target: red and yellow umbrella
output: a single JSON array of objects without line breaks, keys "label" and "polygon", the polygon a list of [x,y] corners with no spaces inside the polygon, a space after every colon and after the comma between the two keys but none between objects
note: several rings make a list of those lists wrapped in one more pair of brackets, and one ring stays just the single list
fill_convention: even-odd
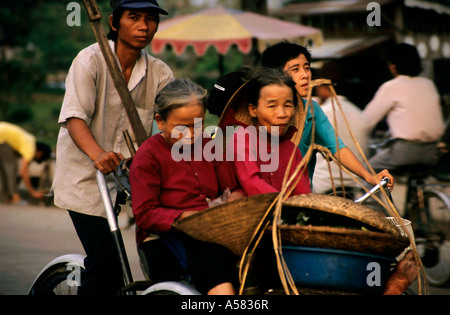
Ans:
[{"label": "red and yellow umbrella", "polygon": [[214,46],[221,55],[225,55],[233,44],[243,53],[248,54],[251,50],[255,38],[257,41],[259,51],[264,50],[267,45],[277,42],[283,39],[299,41],[305,44],[311,40],[316,44],[320,45],[322,40],[322,34],[321,30],[249,12],[220,8],[214,8],[187,15],[180,16],[161,22],[158,30],[151,44],[152,51],[156,54],[161,53],[167,45],[171,45],[177,55],[182,55],[187,46],[193,46],[197,56],[203,56],[210,46]]}]

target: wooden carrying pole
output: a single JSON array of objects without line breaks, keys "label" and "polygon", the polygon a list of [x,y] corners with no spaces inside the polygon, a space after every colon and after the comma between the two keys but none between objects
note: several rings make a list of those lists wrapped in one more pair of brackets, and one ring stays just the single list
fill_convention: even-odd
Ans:
[{"label": "wooden carrying pole", "polygon": [[138,114],[133,100],[129,91],[121,70],[110,47],[107,37],[101,22],[102,17],[98,6],[95,0],[83,0],[87,11],[88,17],[94,32],[96,38],[106,62],[108,68],[112,76],[114,83],[125,109],[138,145],[139,147],[148,137]]}]

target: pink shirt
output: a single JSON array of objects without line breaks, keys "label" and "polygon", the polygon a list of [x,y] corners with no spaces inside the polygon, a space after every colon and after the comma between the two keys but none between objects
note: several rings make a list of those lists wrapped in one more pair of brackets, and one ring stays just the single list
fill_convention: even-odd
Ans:
[{"label": "pink shirt", "polygon": [[[170,230],[173,222],[183,211],[192,210],[200,211],[208,208],[208,199],[216,199],[227,187],[232,191],[238,190],[242,192],[237,182],[229,163],[215,161],[209,162],[204,160],[196,161],[192,157],[191,161],[182,160],[178,162],[173,159],[171,153],[171,147],[159,133],[142,144],[133,159],[129,175],[132,192],[132,207],[138,228],[137,235],[137,240],[140,244],[149,233],[160,233]],[[203,139],[203,148],[210,140],[212,139]]]},{"label": "pink shirt", "polygon": [[[280,192],[282,187],[285,172],[293,151],[295,151],[294,159],[290,171],[290,176],[294,172],[297,165],[301,162],[302,158],[300,151],[287,137],[280,137],[278,148],[266,141],[257,134],[256,141],[251,128],[239,128],[235,133],[233,138],[234,142],[234,161],[230,162],[233,166],[237,178],[243,190],[248,196],[266,193]],[[291,195],[311,193],[311,187],[307,170],[305,170],[300,180]],[[277,167],[269,172],[262,171],[263,164],[268,168],[269,164]],[[271,156],[271,160],[265,161],[262,158],[261,152],[267,153]],[[255,146],[259,141],[259,147]],[[271,139],[269,134],[268,139]]]}]

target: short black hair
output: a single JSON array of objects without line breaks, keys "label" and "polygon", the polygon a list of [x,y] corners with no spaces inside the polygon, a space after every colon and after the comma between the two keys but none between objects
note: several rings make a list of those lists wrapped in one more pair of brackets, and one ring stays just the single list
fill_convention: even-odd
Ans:
[{"label": "short black hair", "polygon": [[[113,17],[112,22],[112,26],[117,29],[119,29],[120,24],[120,20],[122,15],[125,11],[127,9],[120,7],[117,8],[117,9],[113,11],[112,15]],[[118,36],[118,32],[113,30],[110,24],[110,30],[107,36],[107,38],[115,42],[117,41]]]},{"label": "short black hair", "polygon": [[209,92],[207,103],[207,108],[210,113],[219,117],[221,116],[227,104],[236,91],[246,82],[253,78],[253,72],[251,68],[247,67],[241,67],[234,71],[224,75],[217,80],[213,87]]},{"label": "short black hair", "polygon": [[416,47],[409,44],[404,43],[400,43],[393,46],[390,51],[388,55],[388,62],[392,64],[396,65],[396,69],[398,74],[412,76],[418,76],[422,72],[422,68],[421,59]]},{"label": "short black hair", "polygon": [[309,63],[311,63],[311,54],[307,48],[294,42],[290,42],[285,40],[274,45],[266,49],[263,53],[261,59],[261,66],[266,67],[277,69],[282,72],[287,63],[291,60],[296,58],[300,55],[303,54]]}]

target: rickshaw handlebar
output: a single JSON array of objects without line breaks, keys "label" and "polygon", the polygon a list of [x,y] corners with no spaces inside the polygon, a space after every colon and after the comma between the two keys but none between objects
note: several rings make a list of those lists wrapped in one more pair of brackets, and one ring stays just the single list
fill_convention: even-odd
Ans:
[{"label": "rickshaw handlebar", "polygon": [[367,193],[355,201],[357,203],[362,203],[368,199],[371,195],[376,193],[380,191],[382,186],[384,189],[385,187],[389,192],[390,190],[390,188],[388,187],[386,188],[386,185],[390,182],[388,178],[389,177],[383,177],[380,182],[375,186]]}]

